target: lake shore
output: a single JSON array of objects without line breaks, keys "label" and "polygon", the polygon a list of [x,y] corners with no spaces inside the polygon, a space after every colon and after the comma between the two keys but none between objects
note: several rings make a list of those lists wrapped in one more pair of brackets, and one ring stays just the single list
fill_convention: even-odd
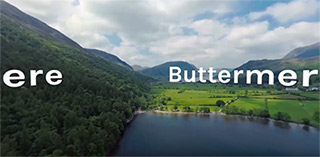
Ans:
[{"label": "lake shore", "polygon": [[207,115],[212,115],[210,114],[219,115],[226,115],[225,113],[217,112],[204,113],[198,112],[188,112],[176,111],[178,112],[170,111],[163,111],[157,110],[153,110],[151,111],[157,113],[172,114],[192,114]]},{"label": "lake shore", "polygon": [[[131,123],[127,125],[122,137],[110,155],[119,156],[155,156],[160,154],[158,150],[165,151],[159,155],[183,156],[196,154],[197,156],[220,155],[231,155],[238,154],[238,152],[231,152],[229,150],[242,152],[242,150],[248,151],[240,155],[254,156],[265,152],[270,153],[265,155],[291,155],[292,151],[292,146],[297,146],[294,153],[304,156],[316,154],[319,150],[316,144],[319,132],[313,128],[306,129],[293,124],[283,123],[275,123],[266,119],[260,118],[246,118],[245,116],[229,115],[213,115],[217,113],[209,113],[206,115],[198,115],[194,113],[187,113],[187,115],[179,113],[174,113],[166,111],[154,111],[150,110],[137,116]],[[225,139],[232,139],[230,136],[236,137],[240,140],[236,142],[225,141]],[[266,145],[278,151],[264,151]],[[244,148],[253,148],[254,151],[247,149],[238,149],[239,145]],[[224,142],[229,145],[226,147],[220,142]],[[257,138],[260,141],[265,142],[257,142]]]},{"label": "lake shore", "polygon": [[126,120],[127,124],[131,122],[136,116],[136,115],[146,113],[144,112],[148,112],[140,109],[139,109],[137,110],[133,113],[132,117],[130,117],[130,118]]},{"label": "lake shore", "polygon": [[[300,126],[311,127],[319,130],[320,129],[316,127],[311,125],[306,125],[304,124],[291,121],[285,121],[273,119],[269,117],[270,118],[259,117],[255,116],[243,115],[231,114],[227,114],[220,112],[201,113],[199,112],[188,112],[176,111],[178,112],[171,111],[167,111],[153,110],[151,111],[155,113],[168,114],[174,114],[191,115],[220,115],[224,116],[239,117],[255,119],[266,120],[273,122],[277,122],[284,123],[292,125],[296,125]],[[146,112],[145,110],[144,112]]]}]

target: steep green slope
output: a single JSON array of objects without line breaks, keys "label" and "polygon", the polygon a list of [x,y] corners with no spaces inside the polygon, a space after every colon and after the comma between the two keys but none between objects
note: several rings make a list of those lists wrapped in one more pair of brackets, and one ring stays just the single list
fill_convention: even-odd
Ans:
[{"label": "steep green slope", "polygon": [[[88,53],[80,47],[58,39],[50,33],[35,30],[31,23],[26,24],[15,16],[10,15],[21,11],[0,0],[1,6],[1,74],[10,69],[20,69],[26,74],[26,84],[20,88],[9,88],[1,82],[1,156],[36,156],[53,155],[84,156],[88,155],[95,156],[107,155],[110,150],[115,144],[126,124],[126,119],[132,116],[134,109],[145,105],[146,92],[150,89],[147,83],[148,78],[131,70],[126,69]],[[41,69],[45,72],[51,69],[59,69],[63,75],[63,82],[57,86],[51,86],[47,84],[42,76],[38,76],[38,85],[30,88],[28,72],[32,69]]]},{"label": "steep green slope", "polygon": [[189,63],[181,61],[175,61],[171,62],[167,62],[160,65],[158,65],[154,67],[142,70],[140,72],[148,76],[152,77],[156,79],[164,80],[168,81],[169,75],[169,67],[172,66],[176,66],[180,67],[182,71],[184,70],[188,70],[188,77],[191,77],[191,70],[197,70],[197,68],[193,65]]},{"label": "steep green slope", "polygon": [[18,23],[37,33],[37,34],[43,38],[50,40],[56,41],[67,44],[68,45],[74,47],[78,49],[82,49],[82,47],[78,44],[60,32],[48,26],[48,25],[41,21],[23,12],[6,2],[2,0],[0,1],[1,9],[1,16],[4,16],[8,18],[16,23]]},{"label": "steep green slope", "polygon": [[123,67],[128,69],[133,70],[132,67],[125,62],[120,59],[116,56],[106,52],[100,50],[94,49],[87,49],[85,50],[95,55],[96,56],[103,58],[109,61],[110,62],[111,62],[118,65],[123,66]]}]

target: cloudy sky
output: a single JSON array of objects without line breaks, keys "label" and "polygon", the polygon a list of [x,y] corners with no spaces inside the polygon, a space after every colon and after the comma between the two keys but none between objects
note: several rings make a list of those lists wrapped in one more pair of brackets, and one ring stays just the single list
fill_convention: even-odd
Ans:
[{"label": "cloudy sky", "polygon": [[269,0],[255,1],[251,0],[237,1],[229,0],[225,1],[219,0],[214,1],[206,0],[199,1],[191,0],[178,1],[168,0],[142,0],[136,1],[130,0],[25,0],[7,0],[23,11],[45,22],[68,36],[84,47],[100,49],[116,55],[131,65],[136,64],[144,66],[153,66],[164,62],[181,60],[190,62],[199,67],[233,68],[253,59],[274,59],[282,57],[291,50],[297,47],[311,44],[320,41],[320,22],[319,0],[273,1]]}]

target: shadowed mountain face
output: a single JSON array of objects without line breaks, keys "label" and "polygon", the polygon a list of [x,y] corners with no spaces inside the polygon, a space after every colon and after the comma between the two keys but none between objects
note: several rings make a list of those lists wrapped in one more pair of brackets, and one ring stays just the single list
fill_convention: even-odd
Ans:
[{"label": "shadowed mountain face", "polygon": [[[22,88],[10,88],[1,82],[1,156],[105,156],[111,150],[123,131],[127,119],[131,118],[135,110],[146,105],[146,95],[150,88],[147,82],[150,78],[102,58],[93,55],[65,36],[42,22],[26,14],[4,1],[0,1],[1,29],[0,33],[1,45],[1,75],[11,69],[18,69],[24,72],[26,80]],[[30,87],[30,70],[42,70],[46,72],[53,69],[57,69],[63,74],[62,83],[57,86],[49,86],[42,75],[37,76],[37,87]]]},{"label": "shadowed mountain face", "polygon": [[125,68],[133,70],[131,66],[125,62],[120,59],[116,56],[112,54],[108,53],[107,52],[95,49],[90,49],[86,48],[87,51],[95,55],[96,56],[100,57],[109,61],[113,63],[121,66]]},{"label": "shadowed mountain face", "polygon": [[167,80],[168,82],[169,76],[169,67],[172,66],[176,66],[181,68],[182,72],[184,71],[182,70],[186,70],[188,71],[188,75],[189,79],[192,75],[191,74],[192,69],[193,70],[197,70],[197,68],[193,65],[187,62],[179,61],[175,61],[171,62],[167,62],[160,65],[154,66],[154,67],[142,70],[140,72],[148,76],[158,79],[163,80]]},{"label": "shadowed mountain face", "polygon": [[304,59],[317,58],[319,57],[320,49],[320,42],[307,46],[297,48],[288,53],[287,55],[282,58],[284,59]]}]

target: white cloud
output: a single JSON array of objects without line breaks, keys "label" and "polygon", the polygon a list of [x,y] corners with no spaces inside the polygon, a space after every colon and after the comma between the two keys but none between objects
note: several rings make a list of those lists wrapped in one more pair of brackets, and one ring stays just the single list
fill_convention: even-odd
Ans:
[{"label": "white cloud", "polygon": [[[233,10],[234,5],[233,1],[198,1],[190,0],[186,1],[159,0],[130,1],[98,0],[87,1],[85,0],[79,0],[79,5],[74,5],[73,0],[60,1],[52,0],[41,1],[35,0],[26,0],[20,1],[10,0],[8,1],[29,14],[38,18],[54,27],[64,33],[84,47],[97,48],[115,54],[130,64],[139,64],[143,66],[153,66],[167,61],[178,60],[188,61],[198,66],[209,67],[236,67],[251,59],[275,58],[279,58],[283,56],[291,50],[297,47],[311,44],[320,40],[319,22],[302,22],[304,17],[305,18],[319,12],[318,2],[313,0],[309,1],[294,1],[286,3],[278,3],[269,7],[264,11],[251,13],[247,16],[228,16]],[[285,26],[274,26],[270,27],[271,23],[267,21],[259,22],[251,22],[247,17],[253,20],[258,19],[268,14],[283,23],[290,21],[295,21]],[[215,16],[209,19],[205,19],[194,21],[194,16],[211,11]],[[120,37],[122,41],[120,45],[115,45],[106,37],[109,35],[115,33]],[[198,34],[184,35],[184,28],[188,28],[193,30]]]},{"label": "white cloud", "polygon": [[268,15],[271,16],[281,23],[284,23],[292,21],[297,21],[305,18],[310,16],[319,15],[319,1],[315,0],[297,0],[286,3],[276,3],[276,4],[269,7],[264,11],[250,13],[248,17],[252,20],[256,20]]},{"label": "white cloud", "polygon": [[192,23],[190,27],[194,29],[196,29],[194,30],[200,34],[198,35],[211,35],[217,38],[218,38],[227,33],[228,32],[228,28],[227,28],[226,24],[221,23],[218,21],[210,19],[203,19],[205,20],[196,21],[193,23]]},{"label": "white cloud", "polygon": [[250,38],[266,32],[268,31],[268,27],[269,23],[265,21],[263,22],[250,24],[242,26],[237,26],[231,29],[231,30],[227,38],[228,40],[232,41],[239,40],[245,38]]}]

